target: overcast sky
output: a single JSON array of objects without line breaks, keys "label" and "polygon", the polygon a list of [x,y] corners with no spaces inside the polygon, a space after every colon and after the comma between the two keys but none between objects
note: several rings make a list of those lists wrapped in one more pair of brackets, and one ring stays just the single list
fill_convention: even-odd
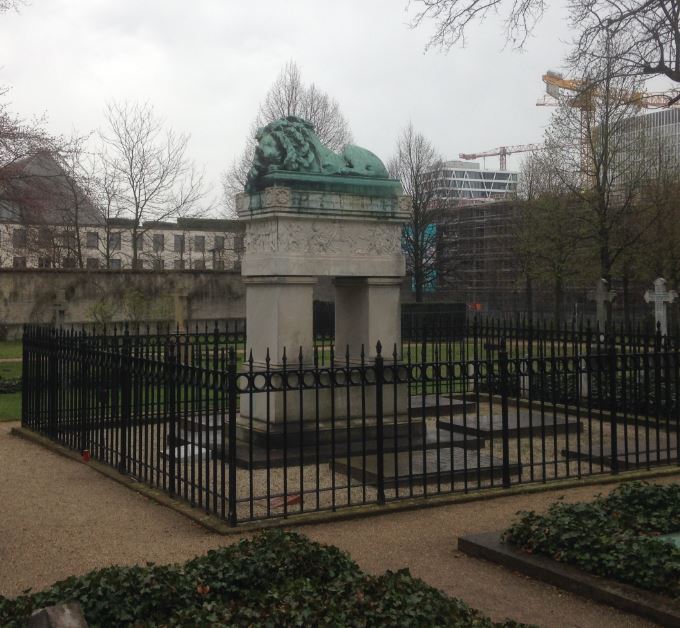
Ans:
[{"label": "overcast sky", "polygon": [[[314,83],[338,101],[350,124],[355,142],[387,160],[393,151],[396,138],[410,118],[447,159],[457,158],[458,153],[479,151],[500,146],[540,141],[551,110],[534,105],[544,92],[541,76],[547,69],[560,69],[570,35],[563,11],[552,8],[522,53],[504,48],[499,19],[493,18],[471,30],[468,47],[447,52],[425,51],[431,27],[410,29],[406,0],[248,0],[143,0],[33,0],[19,12],[0,13],[0,84],[12,87],[8,97],[13,111],[25,117],[46,113],[54,133],[86,132],[102,125],[104,104],[112,99],[149,101],[174,129],[191,134],[190,152],[197,164],[204,165],[217,195],[219,175],[241,150],[260,101],[288,59],[297,61],[305,81]],[[498,167],[498,158],[486,158],[487,167]],[[512,157],[509,166],[517,167],[521,157]]]}]

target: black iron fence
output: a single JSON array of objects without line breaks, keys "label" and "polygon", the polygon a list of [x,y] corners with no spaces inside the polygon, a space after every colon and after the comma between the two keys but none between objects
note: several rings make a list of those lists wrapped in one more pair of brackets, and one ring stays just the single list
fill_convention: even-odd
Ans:
[{"label": "black iron fence", "polygon": [[575,346],[564,354],[530,355],[512,351],[501,336],[496,350],[442,353],[438,347],[421,351],[417,360],[395,347],[337,355],[332,346],[317,348],[306,361],[301,351],[259,364],[241,350],[242,338],[217,331],[192,334],[145,335],[130,332],[101,335],[30,326],[24,332],[22,425],[234,524],[241,522],[437,494],[466,491],[678,463],[680,350],[666,338],[651,347],[606,342]]}]

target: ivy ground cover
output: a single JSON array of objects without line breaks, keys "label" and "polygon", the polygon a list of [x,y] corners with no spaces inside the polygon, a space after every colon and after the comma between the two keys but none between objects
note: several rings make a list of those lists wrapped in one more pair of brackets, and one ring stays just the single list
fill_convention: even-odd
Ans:
[{"label": "ivy ground cover", "polygon": [[216,550],[180,565],[121,567],[110,567],[59,582],[44,591],[9,599],[0,597],[0,626],[23,626],[33,609],[76,600],[81,604],[89,626],[289,626],[396,626],[515,627],[521,625],[511,621],[495,624],[459,600],[449,597],[412,576],[405,570],[375,577],[364,574],[350,557],[333,546],[322,546],[300,535],[275,531],[264,533],[254,539]]},{"label": "ivy ground cover", "polygon": [[656,485],[640,482],[632,482],[621,485],[607,496],[599,496],[594,502],[569,504],[559,501],[551,506],[546,514],[520,511],[518,520],[503,533],[502,540],[527,552],[547,556],[557,561],[575,565],[593,574],[604,576],[650,591],[677,599],[680,595],[680,549],[661,536],[680,532],[680,484]]}]

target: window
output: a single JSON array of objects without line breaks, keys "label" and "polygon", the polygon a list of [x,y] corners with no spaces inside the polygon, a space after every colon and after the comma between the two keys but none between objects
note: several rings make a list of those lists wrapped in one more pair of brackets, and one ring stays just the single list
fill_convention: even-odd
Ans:
[{"label": "window", "polygon": [[76,259],[73,257],[65,257],[62,262],[62,268],[68,269],[77,267],[76,266]]},{"label": "window", "polygon": [[153,260],[153,270],[158,271],[163,270],[164,268],[164,260],[160,259],[157,259]]},{"label": "window", "polygon": [[110,269],[115,270],[120,270],[121,268],[121,259],[117,258],[112,258],[109,265]]},{"label": "window", "polygon": [[49,247],[52,242],[52,234],[49,228],[43,227],[39,229],[38,236],[38,245],[41,247]]},{"label": "window", "polygon": [[109,233],[109,250],[115,251],[121,249],[121,233]]},{"label": "window", "polygon": [[[27,238],[26,229],[19,228],[15,228],[13,232],[13,246],[16,248],[25,247],[27,242]],[[17,259],[22,259],[20,258],[14,258]]]},{"label": "window", "polygon": [[143,251],[144,249],[144,234],[139,234],[136,236],[137,250],[138,251]]},{"label": "window", "polygon": [[214,238],[214,250],[219,251],[225,250],[224,249],[225,240],[224,236],[217,236],[217,234]]},{"label": "window", "polygon": [[193,263],[193,268],[197,270],[205,270],[206,266],[204,260],[195,260]]},{"label": "window", "polygon": [[182,259],[176,259],[178,260],[174,260],[174,262],[173,266],[175,270],[184,270],[185,266],[185,261]]},{"label": "window", "polygon": [[39,257],[38,260],[38,267],[41,268],[50,268],[52,265],[52,261],[50,257]]},{"label": "window", "polygon": [[184,235],[179,235],[175,234],[174,237],[174,252],[183,253],[185,244],[185,239]]},{"label": "window", "polygon": [[76,240],[75,233],[70,230],[66,230],[61,234],[61,238],[64,248],[71,249],[75,248]]},{"label": "window", "polygon": [[164,234],[153,234],[153,249],[156,253],[164,251]]},{"label": "window", "polygon": [[135,260],[134,260],[131,267],[137,270],[142,270],[146,267],[145,266],[144,260],[139,259]]},{"label": "window", "polygon": [[94,249],[98,248],[99,240],[99,236],[98,232],[94,231],[89,231],[86,235],[86,248],[94,248]]},{"label": "window", "polygon": [[244,244],[244,236],[242,235],[235,235],[234,238],[234,251],[238,253],[242,253],[243,252]]},{"label": "window", "polygon": [[214,265],[214,270],[219,271],[223,271],[225,267],[224,261],[222,260],[215,260]]},{"label": "window", "polygon": [[86,268],[94,270],[99,269],[100,263],[99,259],[90,257],[86,259]]},{"label": "window", "polygon": [[194,236],[194,251],[199,252],[204,252],[205,250],[205,236],[201,235],[196,235],[198,236]]}]

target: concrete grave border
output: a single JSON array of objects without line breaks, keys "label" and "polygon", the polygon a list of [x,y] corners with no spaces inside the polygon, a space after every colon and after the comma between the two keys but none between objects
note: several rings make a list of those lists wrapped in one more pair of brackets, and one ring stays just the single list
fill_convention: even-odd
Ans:
[{"label": "concrete grave border", "polygon": [[680,626],[680,602],[675,602],[670,598],[645,591],[636,587],[591,574],[571,565],[559,562],[544,556],[527,553],[512,546],[501,542],[499,532],[494,532],[466,536],[458,538],[458,550],[472,557],[485,559],[544,582],[583,596],[595,601],[653,620],[664,626]]},{"label": "concrete grave border", "polygon": [[223,535],[243,535],[269,528],[293,528],[299,526],[362,518],[477,501],[484,501],[516,495],[539,493],[589,486],[601,486],[639,479],[648,480],[657,477],[680,476],[680,468],[673,466],[623,472],[616,475],[595,475],[579,479],[557,480],[552,482],[515,485],[507,489],[498,487],[481,489],[477,491],[448,493],[436,495],[418,496],[388,502],[381,507],[376,503],[344,507],[335,511],[310,512],[302,514],[291,514],[287,517],[241,523],[234,527],[229,526],[225,520],[196,508],[179,498],[173,498],[161,490],[146,485],[127,475],[121,474],[114,468],[93,459],[84,463],[80,454],[24,427],[12,427],[10,432],[14,437],[21,438],[80,464],[85,464],[93,470],[165,507],[169,508],[208,530]]}]

